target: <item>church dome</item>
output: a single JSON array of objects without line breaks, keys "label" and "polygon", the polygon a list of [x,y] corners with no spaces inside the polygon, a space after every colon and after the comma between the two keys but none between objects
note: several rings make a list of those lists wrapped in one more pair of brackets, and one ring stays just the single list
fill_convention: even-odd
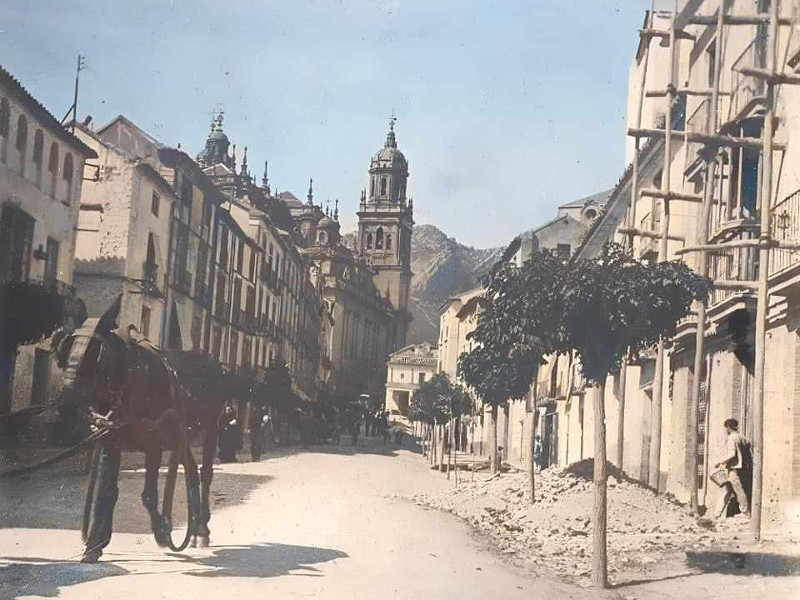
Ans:
[{"label": "church dome", "polygon": [[204,165],[212,165],[220,163],[230,166],[232,162],[228,154],[230,143],[229,139],[222,129],[223,116],[221,114],[212,121],[211,130],[206,141],[205,147],[197,156],[197,161]]},{"label": "church dome", "polygon": [[318,223],[318,229],[327,229],[335,227],[338,224],[326,215],[322,217],[322,218]]},{"label": "church dome", "polygon": [[379,150],[372,158],[371,163],[371,169],[392,169],[405,171],[408,167],[408,163],[406,158],[402,152],[398,149],[394,128],[394,123],[392,120],[384,147]]}]

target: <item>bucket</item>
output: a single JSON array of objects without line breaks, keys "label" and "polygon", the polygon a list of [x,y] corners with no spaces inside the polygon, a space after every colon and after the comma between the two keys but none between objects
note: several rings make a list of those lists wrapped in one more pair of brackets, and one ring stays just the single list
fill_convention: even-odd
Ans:
[{"label": "bucket", "polygon": [[724,469],[720,469],[710,475],[710,478],[717,486],[722,487],[728,482],[726,471]]}]

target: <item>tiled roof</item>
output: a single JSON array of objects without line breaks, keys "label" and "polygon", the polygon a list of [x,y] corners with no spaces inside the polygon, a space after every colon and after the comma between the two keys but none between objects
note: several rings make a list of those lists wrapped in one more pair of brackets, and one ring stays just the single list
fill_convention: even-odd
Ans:
[{"label": "tiled roof", "polygon": [[0,65],[0,86],[6,88],[10,96],[25,107],[39,122],[60,139],[74,148],[87,158],[97,158],[97,154],[79,139],[66,130],[56,118],[37,100],[27,91],[23,85]]}]

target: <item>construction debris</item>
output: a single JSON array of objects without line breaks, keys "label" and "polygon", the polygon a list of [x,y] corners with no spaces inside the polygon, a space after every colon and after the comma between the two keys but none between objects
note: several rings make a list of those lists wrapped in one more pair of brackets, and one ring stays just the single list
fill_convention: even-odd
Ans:
[{"label": "construction debris", "polygon": [[[591,571],[593,486],[590,459],[563,470],[549,469],[536,476],[537,503],[531,505],[529,480],[523,473],[508,473],[499,478],[482,478],[473,482],[463,480],[456,489],[436,494],[420,494],[410,498],[417,504],[443,510],[463,519],[488,536],[499,551],[547,569],[569,581],[587,580]],[[618,580],[629,579],[670,563],[685,571],[684,554],[686,550],[708,547],[725,539],[734,539],[742,524],[725,523],[721,529],[705,520],[701,525],[690,514],[688,508],[667,495],[657,495],[612,468],[608,481],[608,538],[611,574]]]}]

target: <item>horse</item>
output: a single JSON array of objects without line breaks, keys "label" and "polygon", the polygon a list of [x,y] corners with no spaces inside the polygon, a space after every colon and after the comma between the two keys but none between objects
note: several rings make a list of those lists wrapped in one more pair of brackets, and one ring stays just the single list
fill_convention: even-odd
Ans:
[{"label": "horse", "polygon": [[[59,401],[61,406],[77,406],[95,432],[103,432],[96,453],[84,515],[84,550],[81,562],[96,563],[111,539],[114,510],[118,495],[118,483],[122,448],[140,451],[145,454],[145,486],[140,498],[150,517],[153,534],[158,545],[180,551],[190,543],[208,546],[210,511],[209,499],[218,417],[222,407],[222,401],[197,401],[178,380],[178,375],[166,354],[139,333],[134,326],[120,328],[117,322],[121,304],[121,295],[99,319],[87,319],[75,330],[54,338],[54,351],[62,371]],[[177,544],[173,543],[171,517],[175,480],[179,465],[183,466],[186,479],[188,513],[185,539]],[[169,468],[164,492],[163,513],[158,510],[158,477],[164,450],[170,450]],[[203,434],[202,467],[200,473],[190,448],[193,434],[199,431]]]}]

